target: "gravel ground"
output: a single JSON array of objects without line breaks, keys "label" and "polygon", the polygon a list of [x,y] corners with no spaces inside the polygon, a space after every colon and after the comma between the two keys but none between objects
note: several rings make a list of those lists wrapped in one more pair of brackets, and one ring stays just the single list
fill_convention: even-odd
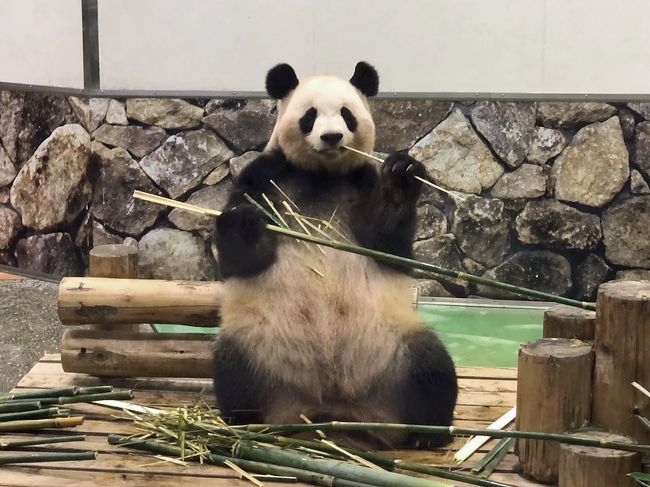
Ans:
[{"label": "gravel ground", "polygon": [[45,353],[58,353],[62,329],[57,314],[56,300],[58,285],[34,280],[21,280],[17,281],[0,281],[0,393],[11,389]]}]

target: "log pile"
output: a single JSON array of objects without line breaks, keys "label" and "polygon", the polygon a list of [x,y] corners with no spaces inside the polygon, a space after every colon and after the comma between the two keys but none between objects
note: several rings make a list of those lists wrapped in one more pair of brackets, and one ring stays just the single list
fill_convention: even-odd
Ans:
[{"label": "log pile", "polygon": [[155,334],[142,323],[181,324],[200,327],[218,326],[222,284],[214,282],[172,281],[137,279],[137,250],[125,245],[106,245],[93,248],[90,255],[90,277],[68,277],[61,281],[58,297],[58,314],[63,325],[74,326],[89,325],[82,328],[70,328],[64,332],[61,347],[62,364],[65,371],[109,377],[211,377],[211,346],[213,334]]},{"label": "log pile", "polygon": [[[518,428],[550,433],[569,432],[584,437],[650,443],[650,430],[641,418],[650,418],[650,398],[632,385],[632,381],[646,387],[650,386],[650,281],[615,281],[601,285],[595,313],[565,306],[554,306],[546,311],[544,321],[544,339],[528,343],[520,348],[517,396]],[[519,440],[516,449],[524,474],[543,482],[559,482],[559,486],[633,486],[635,481],[625,475],[641,468],[640,455],[625,452],[564,445],[560,448],[546,441],[534,440]],[[591,429],[580,431],[581,423],[589,424]]]}]

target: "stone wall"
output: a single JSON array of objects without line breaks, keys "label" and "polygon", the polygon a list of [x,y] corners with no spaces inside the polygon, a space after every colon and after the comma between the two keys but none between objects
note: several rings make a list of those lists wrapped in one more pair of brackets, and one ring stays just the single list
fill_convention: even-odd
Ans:
[{"label": "stone wall", "polygon": [[[592,299],[598,284],[611,278],[650,276],[650,104],[474,102],[454,103],[426,100],[410,101],[374,100],[378,154],[404,149],[424,163],[435,181],[460,193],[454,198],[427,188],[418,205],[419,223],[415,245],[416,258],[439,265],[579,299]],[[275,120],[275,105],[269,100],[89,99],[0,91],[0,263],[61,275],[83,274],[92,245],[126,242],[139,247],[142,277],[211,280],[218,277],[211,219],[131,199],[132,190],[138,189],[217,209],[224,204],[235,177],[265,144]],[[448,279],[419,281],[424,294],[465,296],[473,294],[504,298],[504,294]]]}]

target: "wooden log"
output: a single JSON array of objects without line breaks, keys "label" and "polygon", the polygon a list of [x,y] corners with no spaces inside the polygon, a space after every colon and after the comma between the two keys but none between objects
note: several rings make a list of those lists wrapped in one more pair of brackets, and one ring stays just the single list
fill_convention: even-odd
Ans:
[{"label": "wooden log", "polygon": [[[132,279],[137,278],[138,268],[138,257],[137,248],[121,244],[108,244],[94,247],[89,254],[89,274],[91,277],[112,278],[128,278]],[[123,323],[125,331],[137,331],[141,328],[139,324],[133,324]],[[99,322],[94,324],[93,329],[112,329],[111,325]]]},{"label": "wooden log", "polygon": [[[628,473],[641,471],[641,455],[635,452],[571,445],[561,445],[560,449],[559,478],[559,487],[634,487],[638,484],[631,478],[627,476]],[[630,442],[629,438],[623,436],[597,431],[575,433],[575,436],[599,440],[619,441]]]},{"label": "wooden log", "polygon": [[563,305],[556,305],[547,309],[544,314],[543,327],[543,338],[566,338],[593,341],[595,332],[595,320],[596,314],[594,311],[586,310],[571,306]]},{"label": "wooden log", "polygon": [[222,284],[217,282],[179,281],[70,277],[66,277],[60,283],[58,297],[58,312],[61,322],[65,325],[82,325],[92,323],[117,326],[129,323],[165,323],[207,327],[219,325],[219,310],[222,293]]},{"label": "wooden log", "polygon": [[[593,356],[591,344],[577,340],[553,339],[536,340],[523,345],[519,350],[517,393],[517,429],[522,430],[549,433],[560,433],[582,427],[590,421],[591,379]],[[525,474],[543,482],[556,482],[558,475],[559,444],[550,442],[520,439],[516,445],[516,451]]]},{"label": "wooden log", "polygon": [[137,278],[138,272],[138,252],[136,247],[120,244],[108,244],[94,247],[90,252],[89,257],[89,276],[94,277],[119,278]]},{"label": "wooden log", "polygon": [[61,363],[65,372],[83,373],[101,377],[212,377],[212,354],[211,349],[214,335],[196,334],[181,334],[127,333],[79,329],[71,329],[64,332],[61,347]]},{"label": "wooden log", "polygon": [[630,385],[634,380],[646,388],[650,388],[650,281],[614,281],[600,286],[598,294],[595,343],[596,358],[593,391],[593,421],[605,429],[628,436],[642,443],[650,443],[650,431],[642,427],[634,416],[635,411],[650,419],[650,399]]}]

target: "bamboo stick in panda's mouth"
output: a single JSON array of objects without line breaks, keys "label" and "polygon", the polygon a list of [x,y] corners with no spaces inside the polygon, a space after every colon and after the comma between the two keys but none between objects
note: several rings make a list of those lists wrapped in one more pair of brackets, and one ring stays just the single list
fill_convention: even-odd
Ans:
[{"label": "bamboo stick in panda's mouth", "polygon": [[[423,183],[434,188],[451,196],[456,197],[462,200],[467,198],[455,191],[448,190],[426,179],[422,178],[418,176],[414,176],[414,178]],[[386,162],[384,160],[378,157],[348,146],[342,145],[341,147],[352,152],[359,154],[376,161],[382,163]]]}]

